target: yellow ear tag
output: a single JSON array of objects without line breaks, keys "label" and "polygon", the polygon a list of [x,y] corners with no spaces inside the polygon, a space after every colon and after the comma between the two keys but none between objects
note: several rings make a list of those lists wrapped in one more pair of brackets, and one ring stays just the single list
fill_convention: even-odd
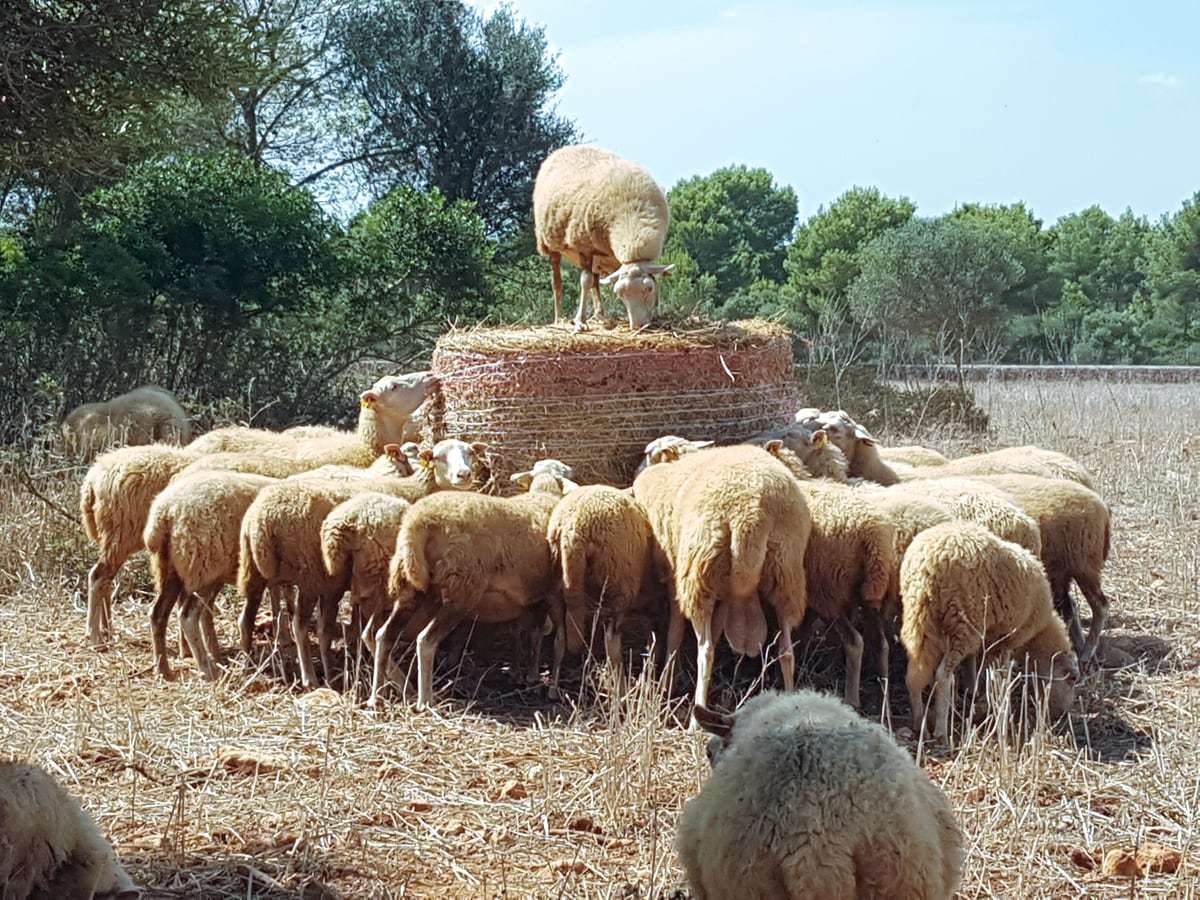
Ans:
[{"label": "yellow ear tag", "polygon": [[433,463],[431,459],[420,458],[418,462],[419,466],[424,469],[428,469],[432,468]]},{"label": "yellow ear tag", "polygon": [[360,398],[360,406],[363,408],[368,408],[371,406],[371,402],[366,398]]}]

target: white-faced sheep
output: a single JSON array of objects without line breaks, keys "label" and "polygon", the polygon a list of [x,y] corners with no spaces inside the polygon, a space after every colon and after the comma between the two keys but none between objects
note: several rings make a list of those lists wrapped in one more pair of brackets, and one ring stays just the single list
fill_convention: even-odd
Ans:
[{"label": "white-faced sheep", "polygon": [[[843,410],[822,412],[814,422],[828,434],[830,441],[840,449],[847,459],[849,476],[862,478],[884,485],[896,484],[900,479],[895,469],[882,459],[876,440],[870,433]],[[811,421],[807,427],[812,427]]]},{"label": "white-faced sheep", "polygon": [[1049,710],[1055,720],[1065,714],[1073,700],[1079,668],[1062,620],[1054,613],[1049,586],[1040,560],[1021,546],[1001,539],[977,524],[958,521],[932,527],[917,535],[906,552],[901,565],[901,593],[903,597],[902,642],[908,654],[907,686],[912,706],[912,729],[920,735],[926,712],[924,690],[934,683],[933,737],[940,739],[948,737],[952,676],[962,661],[1028,656],[1039,678],[1049,683]]},{"label": "white-faced sheep", "polygon": [[[809,476],[844,483],[848,481],[848,461],[840,449],[830,441],[827,433],[819,428],[814,430],[802,425],[796,424],[768,432],[751,439],[748,443],[763,446],[776,441],[796,457],[803,468],[803,473]],[[791,468],[795,468],[788,459],[780,457]]]},{"label": "white-faced sheep", "polygon": [[361,393],[358,426],[354,433],[340,431],[328,433],[321,427],[303,426],[302,436],[238,426],[219,429],[197,438],[188,447],[196,453],[237,452],[272,453],[309,463],[311,467],[336,464],[366,467],[375,461],[389,443],[402,444],[405,439],[405,428],[413,411],[425,400],[436,381],[429,372],[421,372],[400,376],[386,376]]},{"label": "white-faced sheep", "polygon": [[118,860],[109,842],[102,836],[93,820],[67,791],[44,770],[36,766],[11,760],[0,761],[0,894],[7,900],[25,900],[29,898],[72,900],[96,897],[130,900],[141,894]]},{"label": "white-faced sheep", "polygon": [[461,441],[449,439],[422,453],[422,464],[413,476],[348,479],[291,479],[264,489],[250,506],[242,522],[238,584],[245,602],[241,622],[243,641],[253,628],[262,587],[294,586],[297,590],[297,604],[291,623],[304,685],[309,688],[318,684],[308,642],[308,626],[314,607],[320,611],[318,630],[321,658],[328,677],[332,669],[332,637],[339,601],[347,586],[348,573],[334,579],[326,570],[321,545],[321,524],[334,507],[358,493],[373,491],[412,501],[440,488],[462,490],[471,488],[475,449]]},{"label": "white-faced sheep", "polygon": [[664,455],[668,454],[673,458],[713,446],[714,442],[706,440],[702,441],[688,439],[673,435],[664,435],[649,442],[646,446],[642,458],[636,471],[637,475],[650,466],[659,464],[664,461]]},{"label": "white-faced sheep", "polygon": [[171,393],[161,388],[148,386],[135,389],[105,402],[84,404],[73,410],[63,421],[62,432],[67,452],[90,460],[97,452],[114,445],[136,446],[154,443],[186,444],[191,438],[191,428],[185,412]]},{"label": "white-faced sheep", "polygon": [[547,598],[555,580],[546,533],[551,515],[564,492],[564,479],[550,472],[513,474],[512,479],[528,490],[510,499],[471,493],[439,493],[415,502],[403,519],[389,573],[389,593],[393,600],[392,611],[375,633],[375,668],[370,704],[377,705],[385,680],[385,672],[392,647],[401,628],[417,633],[418,707],[428,707],[433,703],[432,672],[438,645],[461,623],[469,618],[488,625],[519,620]]},{"label": "white-faced sheep", "polygon": [[948,799],[880,725],[864,720],[835,698],[804,690],[793,693],[760,695],[749,700],[733,717],[697,709],[697,719],[713,735],[707,750],[713,773],[699,794],[685,804],[678,822],[676,845],[693,896],[707,900],[728,900],[742,897],[787,900],[891,900],[951,900],[963,869],[963,837]]},{"label": "white-faced sheep", "polygon": [[552,557],[561,569],[561,603],[557,597],[551,603],[551,618],[556,629],[550,696],[556,697],[562,660],[568,650],[576,654],[589,642],[588,613],[596,614],[603,625],[606,656],[619,696],[622,671],[622,636],[626,617],[652,603],[657,595],[653,567],[653,535],[645,512],[629,491],[602,485],[590,485],[567,493],[554,509],[547,531]]},{"label": "white-faced sheep", "polygon": [[581,269],[579,307],[574,321],[577,331],[586,327],[584,313],[589,289],[593,294],[594,314],[603,317],[599,286],[611,284],[627,310],[631,330],[649,325],[658,301],[657,279],[674,267],[654,263],[661,256],[670,220],[666,195],[644,168],[596,146],[574,145],[557,149],[547,157],[539,169],[533,191],[533,211],[538,252],[551,260],[556,322],[562,320],[562,294],[561,259],[565,257]]},{"label": "white-faced sheep", "polygon": [[[1102,588],[1101,574],[1111,548],[1111,514],[1105,501],[1095,492],[1072,480],[1021,475],[996,475],[971,480],[1000,490],[1038,523],[1042,544],[1041,557],[1051,589],[1055,607],[1068,624],[1073,645],[1082,662],[1089,662],[1095,653],[1107,620],[1110,603]],[[1076,606],[1069,591],[1073,579],[1091,606],[1092,617],[1088,635],[1085,641]]]},{"label": "white-faced sheep", "polygon": [[884,605],[898,565],[895,553],[895,528],[886,514],[877,509],[865,495],[847,485],[823,478],[812,478],[794,453],[773,439],[766,446],[796,477],[806,501],[812,525],[804,560],[810,608],[834,627],[843,645],[846,664],[845,701],[856,709],[860,704],[860,686],[863,638],[852,622],[859,613],[874,625],[881,620]]},{"label": "white-faced sheep", "polygon": [[682,641],[684,620],[691,623],[699,646],[695,703],[705,705],[716,644],[723,634],[739,655],[759,655],[768,636],[763,602],[773,607],[779,627],[779,661],[785,688],[792,689],[794,678],[792,630],[802,622],[808,601],[803,563],[812,523],[796,479],[773,455],[758,447],[743,445],[699,451],[646,469],[634,480],[633,494],[648,515],[655,538],[655,564],[660,578],[667,586],[671,605],[666,658],[672,660]]},{"label": "white-faced sheep", "polygon": [[174,606],[182,597],[181,628],[204,679],[216,679],[215,660],[221,656],[212,622],[212,606],[223,585],[237,583],[240,527],[245,512],[262,489],[279,481],[262,475],[220,471],[195,473],[175,480],[156,496],[151,506],[143,536],[155,581],[156,597],[151,614],[151,636],[156,665],[161,676],[169,679],[173,675],[166,656],[165,637],[167,622]]},{"label": "white-faced sheep", "polygon": [[143,547],[142,535],[152,500],[175,476],[197,458],[190,450],[161,445],[121,448],[101,455],[88,470],[80,487],[80,513],[88,537],[99,545],[98,559],[88,574],[88,635],[93,644],[100,644],[110,632],[113,581],[127,559]]}]

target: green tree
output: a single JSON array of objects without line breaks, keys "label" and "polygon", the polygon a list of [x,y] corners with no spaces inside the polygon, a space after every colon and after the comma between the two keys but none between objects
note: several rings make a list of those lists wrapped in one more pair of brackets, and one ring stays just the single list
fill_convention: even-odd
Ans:
[{"label": "green tree", "polygon": [[70,208],[64,218],[72,218],[74,198],[65,197],[121,172],[118,163],[128,162],[131,147],[148,148],[180,124],[179,119],[197,117],[191,104],[213,102],[242,68],[246,52],[232,23],[230,5],[202,0],[148,0],[132,3],[97,3],[90,0],[11,0],[0,5],[0,80],[5,85],[0,103],[0,218],[16,215],[9,203],[25,199],[30,207],[47,194],[59,196]]},{"label": "green tree", "polygon": [[859,256],[862,249],[876,237],[909,221],[915,212],[915,205],[905,197],[888,198],[875,188],[853,187],[837,198],[828,208],[822,207],[799,227],[787,254],[786,267],[790,282],[801,294],[826,297],[836,302],[845,300],[850,286],[861,272]]},{"label": "green tree", "polygon": [[695,261],[701,273],[715,278],[719,297],[727,297],[759,280],[782,281],[786,245],[796,224],[797,202],[794,190],[786,186],[777,186],[767,169],[730,166],[706,175],[679,181],[668,193],[672,222],[667,243],[671,248],[681,250]]},{"label": "green tree", "polygon": [[860,253],[861,273],[851,287],[848,299],[857,318],[938,346],[946,346],[954,359],[961,387],[963,362],[969,349],[1004,338],[1010,311],[1004,301],[1009,291],[1023,279],[1024,271],[1013,255],[1008,242],[991,229],[948,218],[934,220],[918,219],[878,236]]},{"label": "green tree", "polygon": [[431,3],[420,0],[380,0],[352,9],[339,36],[348,86],[369,110],[372,120],[357,158],[373,179],[391,187],[398,185],[437,190],[450,200],[470,200],[495,235],[511,228],[529,214],[533,179],[541,162],[553,150],[576,139],[575,125],[553,111],[553,98],[565,80],[542,29],[519,20],[507,6],[485,18],[458,0]]},{"label": "green tree", "polygon": [[1035,314],[1053,300],[1057,293],[1056,286],[1050,282],[1048,268],[1049,235],[1043,228],[1043,223],[1021,202],[1006,205],[962,204],[951,213],[948,218],[992,231],[998,239],[1006,243],[1009,253],[1023,268],[1023,277],[1008,289],[1005,299],[1006,305],[1015,312],[1022,314]]},{"label": "green tree", "polygon": [[1196,192],[1177,213],[1164,219],[1150,241],[1145,262],[1147,297],[1149,309],[1142,332],[1156,363],[1192,364],[1200,362],[1200,192]]}]

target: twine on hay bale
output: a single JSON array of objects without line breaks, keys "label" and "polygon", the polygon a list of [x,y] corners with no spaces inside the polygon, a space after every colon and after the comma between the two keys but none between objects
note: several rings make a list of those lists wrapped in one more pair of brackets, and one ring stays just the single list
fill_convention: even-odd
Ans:
[{"label": "twine on hay bale", "polygon": [[441,387],[430,412],[432,438],[455,437],[488,442],[496,487],[506,491],[509,475],[546,456],[561,459],[575,467],[581,482],[629,483],[647,442],[666,433],[730,444],[791,422],[797,403],[790,332],[780,324],[761,320],[715,323],[692,319],[634,333],[623,327],[574,334],[569,326],[553,325],[528,328],[482,328],[453,330],[437,340],[432,367]]}]

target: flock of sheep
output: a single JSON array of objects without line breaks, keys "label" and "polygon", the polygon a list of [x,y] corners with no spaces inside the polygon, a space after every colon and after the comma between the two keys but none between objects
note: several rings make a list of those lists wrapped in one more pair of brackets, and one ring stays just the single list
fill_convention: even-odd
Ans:
[{"label": "flock of sheep", "polygon": [[[305,426],[278,432],[227,426],[191,440],[185,416],[167,393],[148,387],[68,417],[63,431],[72,450],[89,454],[121,432],[135,445],[105,452],[89,467],[79,494],[82,521],[99,554],[88,575],[88,638],[98,646],[111,639],[113,580],[133,553],[147,550],[156,588],[150,623],[157,671],[173,678],[165,637],[171,610],[180,606],[180,645],[205,679],[216,679],[225,660],[213,622],[217,593],[230,584],[241,594],[240,651],[256,665],[256,619],[264,594],[274,609],[271,653],[296,658],[303,686],[347,683],[339,661],[361,653],[372,658],[370,706],[405,678],[394,657],[397,645],[415,645],[418,707],[431,704],[438,646],[462,625],[516,623],[526,640],[528,678],[539,681],[542,644],[553,635],[549,691],[556,697],[564,658],[584,651],[600,633],[618,697],[626,670],[623,642],[635,617],[658,622],[669,681],[689,624],[698,648],[692,723],[709,730],[713,777],[681,813],[676,844],[692,890],[702,899],[740,896],[949,898],[962,877],[962,838],[949,803],[886,730],[857,716],[865,643],[872,640],[882,675],[896,641],[905,653],[914,733],[948,738],[955,673],[974,686],[981,663],[1024,663],[1054,719],[1071,707],[1081,667],[1095,655],[1109,607],[1099,581],[1110,543],[1110,513],[1082,465],[1063,455],[1028,446],[951,460],[928,448],[884,448],[844,411],[799,410],[789,426],[730,447],[668,435],[650,442],[632,485],[577,485],[570,465],[548,458],[511,477],[523,490],[511,498],[480,493],[490,475],[488,447],[451,438],[420,448],[412,416],[436,388],[436,379],[423,372],[382,378],[362,393],[357,431]],[[599,284],[613,284],[636,329],[653,316],[667,216],[666,198],[645,170],[595,147],[569,147],[552,154],[539,172],[533,205],[539,250],[551,259],[557,313],[561,314],[561,257],[581,266],[580,330],[589,293],[599,314]],[[0,813],[22,833],[0,827],[1,869],[15,896],[131,895],[132,885],[86,815],[40,769],[0,768]],[[809,613],[827,623],[845,647],[844,702],[795,688],[795,633]],[[729,717],[707,707],[715,657],[723,637],[733,653],[779,663],[783,692],[761,694]],[[53,858],[14,868],[21,846],[57,847]],[[1086,637],[1071,596],[1074,581],[1093,611]],[[20,812],[40,805],[59,811],[40,824]],[[309,639],[315,628],[320,671]]]}]

